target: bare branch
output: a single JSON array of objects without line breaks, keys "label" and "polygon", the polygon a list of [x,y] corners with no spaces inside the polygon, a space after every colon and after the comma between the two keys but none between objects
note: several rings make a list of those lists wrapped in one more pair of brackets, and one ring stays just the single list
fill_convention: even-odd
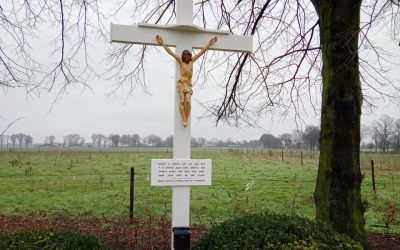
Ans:
[{"label": "bare branch", "polygon": [[4,135],[7,130],[14,124],[20,120],[26,118],[24,117],[20,117],[16,119],[7,126],[0,134],[0,136]]},{"label": "bare branch", "polygon": [[[209,112],[215,116],[217,123],[221,121],[236,125],[245,118],[256,117],[271,111],[278,111],[285,115],[294,112],[296,121],[301,121],[301,112],[311,106],[316,113],[320,104],[321,78],[320,70],[322,63],[319,39],[319,21],[312,3],[304,0],[241,0],[235,1],[195,0],[194,11],[194,22],[201,27],[228,30],[233,34],[254,35],[255,52],[250,55],[215,52],[211,52],[198,63],[200,70],[196,72],[196,86],[203,86],[206,82],[220,87],[221,97],[214,100],[205,100]],[[90,46],[94,39],[108,40],[108,20],[128,13],[132,22],[145,22],[159,24],[168,24],[173,22],[176,16],[174,0],[119,0],[112,3],[95,0],[50,0],[31,1],[21,0],[2,3],[0,7],[0,33],[4,36],[0,41],[0,88],[25,88],[27,93],[38,93],[42,91],[56,91],[57,97],[56,102],[71,85],[79,85],[90,89],[88,79],[94,74],[100,77],[113,80],[111,95],[124,91],[127,99],[139,89],[147,90],[144,66],[147,48],[129,45],[123,46],[113,46],[105,60],[108,66],[105,78],[103,71],[97,70],[90,57],[93,52]],[[396,0],[364,0],[362,20],[360,28],[360,62],[361,80],[363,84],[365,104],[372,103],[369,98],[378,96],[398,103],[400,99],[399,82],[390,78],[387,73],[395,66],[390,54],[377,46],[373,38],[378,27],[388,27],[388,35],[398,43],[398,36],[400,29],[400,3]],[[50,45],[39,47],[31,39],[39,39],[43,37],[52,41]],[[46,54],[46,64],[34,54],[38,51]],[[53,32],[40,33],[41,29],[48,29]],[[342,64],[345,68],[349,61]],[[95,33],[96,39],[90,36]]]}]

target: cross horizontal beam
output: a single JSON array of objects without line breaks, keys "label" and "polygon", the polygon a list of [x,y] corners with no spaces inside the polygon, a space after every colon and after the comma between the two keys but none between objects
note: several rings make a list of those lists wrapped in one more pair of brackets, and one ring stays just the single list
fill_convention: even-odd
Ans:
[{"label": "cross horizontal beam", "polygon": [[111,42],[150,45],[159,46],[155,39],[156,35],[161,35],[163,38],[166,45],[169,46],[176,47],[180,42],[185,41],[185,44],[191,44],[192,48],[200,49],[204,47],[211,38],[215,36],[218,38],[218,42],[211,47],[210,50],[214,50],[252,53],[252,37],[246,36],[232,35],[225,31],[213,30],[206,30],[194,25],[152,25],[148,24],[128,25],[111,24]]}]

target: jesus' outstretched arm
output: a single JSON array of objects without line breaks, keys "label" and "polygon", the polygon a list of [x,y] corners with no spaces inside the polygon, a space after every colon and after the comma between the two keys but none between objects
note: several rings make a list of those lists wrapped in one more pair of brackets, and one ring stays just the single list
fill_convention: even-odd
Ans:
[{"label": "jesus' outstretched arm", "polygon": [[206,46],[202,49],[201,50],[199,53],[194,56],[193,56],[192,60],[195,61],[208,50],[210,46],[211,46],[217,42],[217,37],[215,37],[211,39]]},{"label": "jesus' outstretched arm", "polygon": [[176,54],[167,46],[165,44],[161,36],[159,35],[157,35],[156,38],[157,42],[162,46],[163,46],[165,50],[179,62],[181,62],[181,61],[180,57]]}]

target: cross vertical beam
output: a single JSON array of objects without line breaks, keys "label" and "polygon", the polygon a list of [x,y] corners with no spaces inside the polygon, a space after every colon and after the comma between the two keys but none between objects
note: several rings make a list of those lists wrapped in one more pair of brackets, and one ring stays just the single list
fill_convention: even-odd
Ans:
[{"label": "cross vertical beam", "polygon": [[[179,94],[174,83],[174,126],[173,149],[173,159],[191,159],[191,113],[188,119],[188,125],[186,128],[182,126],[182,120],[179,107],[180,103]],[[190,227],[190,186],[179,187],[175,186],[172,189],[172,228],[177,227]],[[192,24],[193,14],[193,0],[176,0],[176,24]],[[176,46],[175,53],[181,55],[184,49],[192,50],[192,45],[185,40],[181,40]],[[178,62],[175,62],[175,83],[180,79],[181,74]],[[174,240],[173,233],[171,230],[171,249],[174,249]]]},{"label": "cross vertical beam", "polygon": [[[173,85],[174,97],[174,126],[173,149],[173,159],[190,159],[191,155],[191,114],[188,121],[188,125],[185,129],[182,124],[182,120],[179,108],[179,96],[178,92],[176,88],[176,84]],[[188,186],[179,187],[173,186],[172,189],[172,227],[189,227],[190,223],[190,187]],[[186,49],[191,49],[191,45],[186,43],[183,41],[176,46],[175,54],[181,55],[182,51]],[[178,63],[176,63],[175,72],[176,70],[175,79],[175,84],[180,78],[180,67]]]},{"label": "cross vertical beam", "polygon": [[176,23],[179,24],[192,24],[193,20],[193,0],[176,0]]}]

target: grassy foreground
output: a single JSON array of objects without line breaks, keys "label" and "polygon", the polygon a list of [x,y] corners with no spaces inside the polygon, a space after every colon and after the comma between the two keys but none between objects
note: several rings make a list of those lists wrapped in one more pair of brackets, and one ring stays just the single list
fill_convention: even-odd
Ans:
[{"label": "grassy foreground", "polygon": [[[76,150],[14,151],[0,151],[0,213],[8,215],[25,215],[30,214],[55,215],[59,214],[86,215],[109,217],[128,216],[129,194],[129,178],[130,168],[134,166],[136,171],[135,186],[135,213],[136,217],[161,216],[170,217],[171,209],[171,189],[167,187],[150,187],[150,159],[168,159],[172,157],[170,150],[163,149],[151,151],[102,151]],[[209,225],[226,219],[236,214],[265,211],[298,215],[313,218],[314,212],[313,194],[317,172],[318,158],[314,155],[304,155],[303,165],[297,153],[285,152],[283,161],[279,152],[236,150],[206,150],[201,149],[192,151],[192,159],[213,159],[213,184],[209,187],[191,187],[191,223]],[[384,227],[388,225],[390,232],[400,233],[400,215],[396,215],[396,209],[400,208],[400,155],[391,155],[363,154],[361,161],[364,178],[362,190],[368,209],[366,213],[367,231],[384,231],[389,229]],[[373,194],[369,163],[372,158],[375,162],[376,186],[377,194]]]}]

